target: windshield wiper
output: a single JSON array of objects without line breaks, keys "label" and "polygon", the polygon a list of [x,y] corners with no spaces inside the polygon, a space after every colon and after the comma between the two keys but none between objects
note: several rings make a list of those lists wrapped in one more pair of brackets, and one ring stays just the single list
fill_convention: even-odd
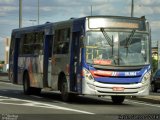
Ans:
[{"label": "windshield wiper", "polygon": [[114,48],[113,40],[113,36],[112,34],[112,39],[109,37],[107,33],[104,29],[105,28],[102,28],[100,29],[104,36],[109,45],[112,47],[112,57],[113,55],[113,46]]},{"label": "windshield wiper", "polygon": [[102,28],[100,29],[108,43],[112,48],[113,46],[113,36],[112,39],[108,36],[107,32],[105,32],[104,28]]},{"label": "windshield wiper", "polygon": [[128,38],[126,38],[126,42],[125,47],[128,48],[128,47],[131,43],[132,41],[132,37],[133,37],[136,30],[134,28]]},{"label": "windshield wiper", "polygon": [[136,31],[134,28],[128,38],[126,38],[126,43],[124,47],[125,47],[127,51],[126,52],[126,58],[128,56],[128,52],[129,52],[128,48],[132,41],[132,36],[133,38],[134,34]]}]

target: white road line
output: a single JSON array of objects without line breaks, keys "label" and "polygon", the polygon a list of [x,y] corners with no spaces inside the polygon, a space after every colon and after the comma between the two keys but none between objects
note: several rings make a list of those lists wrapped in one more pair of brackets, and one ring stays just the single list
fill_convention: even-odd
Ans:
[{"label": "white road line", "polygon": [[130,100],[125,100],[125,101],[134,103],[139,104],[145,105],[149,106],[156,107],[160,108],[160,105],[156,104],[157,105],[151,104],[144,102],[141,101],[141,102]]},{"label": "white road line", "polygon": [[26,102],[28,103],[19,104],[21,103],[13,103],[5,102],[4,99],[2,103],[1,101],[0,104],[5,104],[14,105],[25,106],[40,107],[45,108],[56,109],[70,111],[81,113],[86,114],[96,114],[94,113],[85,111],[69,108],[63,107],[55,105],[53,105],[45,103],[37,102],[29,100],[23,100],[15,98],[9,98],[8,96],[9,100],[17,100],[17,102],[20,101]]},{"label": "white road line", "polygon": [[15,85],[15,84],[8,82],[0,82],[0,84],[4,84]]},{"label": "white road line", "polygon": [[3,98],[8,99],[8,97],[2,96],[0,96],[0,98]]},{"label": "white road line", "polygon": [[[78,110],[69,108],[62,107],[54,105],[51,105],[47,104],[49,105],[45,104],[41,103],[42,104],[36,105],[32,103],[26,103],[22,104],[14,103],[10,103],[0,102],[0,104],[6,104],[11,105],[24,106],[38,107],[44,108],[55,109],[70,111],[81,113],[86,114],[96,114],[94,113],[93,113],[85,111]],[[44,105],[44,106],[43,107],[43,105]]]},{"label": "white road line", "polygon": [[0,82],[0,84],[5,84],[15,86],[21,88],[23,86],[21,85],[15,84],[8,82]]},{"label": "white road line", "polygon": [[[36,96],[34,95],[29,95],[36,98],[45,99],[47,98],[44,97]],[[63,104],[67,104],[67,103],[54,100],[52,101],[55,102]]]},{"label": "white road line", "polygon": [[5,101],[7,99],[0,99],[0,101]]}]

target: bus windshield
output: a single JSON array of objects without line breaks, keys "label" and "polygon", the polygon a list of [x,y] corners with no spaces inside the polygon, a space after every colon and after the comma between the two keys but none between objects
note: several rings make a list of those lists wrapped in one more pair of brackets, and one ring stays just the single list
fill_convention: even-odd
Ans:
[{"label": "bus windshield", "polygon": [[148,34],[140,32],[135,31],[137,30],[123,31],[118,31],[114,32],[106,31],[102,29],[101,31],[88,31],[86,35],[85,42],[86,53],[85,51],[86,58],[86,62],[90,64],[104,65],[117,66],[135,66],[149,64],[149,39]]}]

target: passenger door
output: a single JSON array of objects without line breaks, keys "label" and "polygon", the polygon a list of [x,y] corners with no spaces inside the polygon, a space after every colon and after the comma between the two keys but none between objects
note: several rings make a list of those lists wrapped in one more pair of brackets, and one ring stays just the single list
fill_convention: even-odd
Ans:
[{"label": "passenger door", "polygon": [[79,79],[80,75],[79,77],[81,71],[80,58],[80,32],[73,32],[72,41],[71,54],[70,69],[70,89],[75,92],[81,92],[81,84],[82,84],[80,80]]},{"label": "passenger door", "polygon": [[43,76],[44,74],[43,79],[43,83],[44,87],[51,87],[51,57],[52,49],[53,35],[47,35],[45,36],[44,47],[44,55],[43,70],[44,73]]}]

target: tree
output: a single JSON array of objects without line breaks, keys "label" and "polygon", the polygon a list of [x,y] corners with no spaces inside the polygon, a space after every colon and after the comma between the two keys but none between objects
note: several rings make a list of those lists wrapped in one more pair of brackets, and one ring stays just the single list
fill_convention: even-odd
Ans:
[{"label": "tree", "polygon": [[0,71],[4,70],[3,69],[4,61],[0,61]]},{"label": "tree", "polygon": [[4,64],[5,62],[4,61],[0,61],[0,64]]},{"label": "tree", "polygon": [[153,75],[155,73],[158,68],[158,60],[156,60],[153,56],[152,58],[152,69]]}]

